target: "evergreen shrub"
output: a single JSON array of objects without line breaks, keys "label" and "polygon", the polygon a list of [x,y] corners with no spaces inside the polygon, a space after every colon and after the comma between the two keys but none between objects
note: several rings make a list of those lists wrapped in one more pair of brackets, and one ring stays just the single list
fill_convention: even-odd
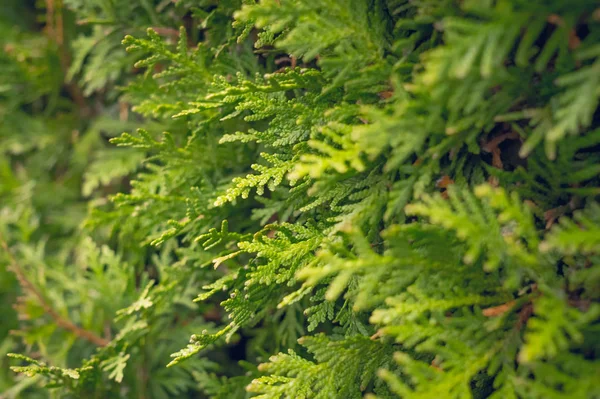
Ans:
[{"label": "evergreen shrub", "polygon": [[128,0],[48,0],[38,3],[7,0],[0,11],[0,312],[1,398],[313,398],[600,399],[600,33],[600,5],[594,0]]}]

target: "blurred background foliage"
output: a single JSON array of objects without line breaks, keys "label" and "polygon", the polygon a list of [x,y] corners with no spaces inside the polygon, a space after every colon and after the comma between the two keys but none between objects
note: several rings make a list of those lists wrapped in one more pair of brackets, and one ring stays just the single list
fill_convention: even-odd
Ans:
[{"label": "blurred background foliage", "polygon": [[[179,25],[195,26],[188,2],[157,1],[65,0],[3,0],[0,15],[0,245],[0,399],[62,397],[58,391],[38,389],[41,376],[27,378],[8,369],[16,363],[5,355],[10,352],[26,353],[60,367],[74,367],[115,336],[115,313],[136,300],[152,276],[156,277],[169,262],[172,246],[152,251],[131,241],[107,247],[116,240],[112,230],[99,228],[84,234],[88,208],[106,205],[108,196],[128,187],[128,176],[138,168],[145,155],[143,151],[120,148],[109,144],[108,140],[124,131],[140,127],[177,132],[182,129],[182,122],[155,121],[133,114],[121,87],[141,72],[132,67],[137,57],[126,52],[120,41],[127,34],[142,35],[150,25],[166,37],[176,39]],[[158,328],[143,337],[144,345],[133,351],[135,358],[122,354],[131,364],[125,376],[117,355],[103,366],[113,381],[126,381],[131,397],[164,398],[200,390],[198,380],[215,365],[207,360],[198,360],[178,369],[165,369],[169,356],[186,341],[191,333],[208,325],[189,304],[196,292],[181,289],[156,312],[154,322]],[[117,385],[107,385],[94,394],[109,398]],[[181,321],[179,327],[171,324],[174,306]],[[211,9],[216,2],[194,2]]]}]

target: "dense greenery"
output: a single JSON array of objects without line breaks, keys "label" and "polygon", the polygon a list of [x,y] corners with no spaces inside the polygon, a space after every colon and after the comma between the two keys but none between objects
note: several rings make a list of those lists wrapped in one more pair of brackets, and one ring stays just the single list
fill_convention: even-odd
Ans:
[{"label": "dense greenery", "polygon": [[0,13],[0,333],[0,398],[413,398],[600,398],[600,119],[600,8],[594,0],[129,0],[4,0]]}]

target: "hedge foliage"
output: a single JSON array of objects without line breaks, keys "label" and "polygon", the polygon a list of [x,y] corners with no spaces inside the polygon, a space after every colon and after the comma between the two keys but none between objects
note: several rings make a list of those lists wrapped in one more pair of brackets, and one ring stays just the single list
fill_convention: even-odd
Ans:
[{"label": "hedge foliage", "polygon": [[594,0],[129,0],[4,0],[0,16],[0,373],[0,398],[305,398],[600,399],[600,99],[600,7]]}]

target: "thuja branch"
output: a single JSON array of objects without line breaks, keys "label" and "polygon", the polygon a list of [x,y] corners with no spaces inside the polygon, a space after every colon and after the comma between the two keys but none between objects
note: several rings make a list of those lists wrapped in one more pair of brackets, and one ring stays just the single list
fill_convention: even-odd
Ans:
[{"label": "thuja branch", "polygon": [[86,340],[98,346],[106,346],[110,341],[97,335],[92,332],[78,326],[58,313],[48,302],[41,293],[27,277],[22,267],[20,266],[5,240],[0,234],[0,245],[7,254],[9,261],[9,268],[16,276],[19,283],[24,290],[37,299],[38,302],[43,309],[54,321],[58,326],[72,333],[78,337]]}]

